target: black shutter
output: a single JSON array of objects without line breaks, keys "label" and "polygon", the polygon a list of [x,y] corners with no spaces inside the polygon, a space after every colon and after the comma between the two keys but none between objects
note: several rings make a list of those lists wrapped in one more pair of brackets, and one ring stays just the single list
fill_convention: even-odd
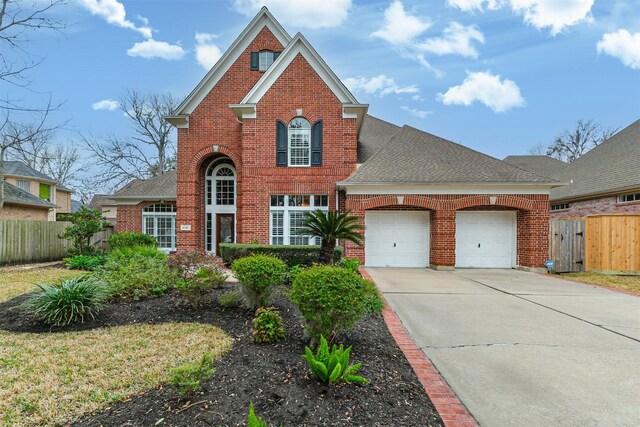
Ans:
[{"label": "black shutter", "polygon": [[287,154],[288,148],[287,127],[283,121],[277,120],[276,125],[276,166],[287,166]]},{"label": "black shutter", "polygon": [[273,57],[274,63],[275,61],[281,53],[280,51],[277,51],[273,52]]},{"label": "black shutter", "polygon": [[323,127],[322,119],[313,124],[311,134],[311,166],[321,166],[322,164]]},{"label": "black shutter", "polygon": [[259,68],[259,52],[251,52],[251,57],[250,70],[258,70]]}]

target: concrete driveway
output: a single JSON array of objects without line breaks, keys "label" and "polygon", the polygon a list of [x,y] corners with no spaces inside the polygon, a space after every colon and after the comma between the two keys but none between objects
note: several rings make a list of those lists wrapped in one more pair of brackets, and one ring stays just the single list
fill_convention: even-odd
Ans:
[{"label": "concrete driveway", "polygon": [[421,269],[366,268],[418,345],[426,354],[479,423],[484,426],[640,426],[640,298],[598,288],[515,270],[462,270],[443,272]]}]

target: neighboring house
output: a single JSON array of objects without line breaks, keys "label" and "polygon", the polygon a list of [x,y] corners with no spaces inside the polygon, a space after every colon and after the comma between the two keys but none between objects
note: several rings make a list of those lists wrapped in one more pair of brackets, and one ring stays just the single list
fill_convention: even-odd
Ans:
[{"label": "neighboring house", "polygon": [[0,211],[0,219],[38,220],[43,221],[51,220],[51,213],[57,206],[47,201],[9,183],[5,181],[4,190],[4,203],[3,207]]},{"label": "neighboring house", "polygon": [[[548,176],[567,185],[552,189],[550,195],[551,219],[582,217],[596,214],[640,214],[640,168],[637,163],[640,158],[640,120],[638,120],[577,159]],[[535,172],[540,162],[538,158],[527,164],[516,164],[520,167]],[[510,159],[517,156],[510,156],[505,161]]]},{"label": "neighboring house", "polygon": [[300,33],[292,38],[264,7],[168,120],[178,128],[178,169],[126,191],[108,197],[117,203],[117,230],[141,231],[155,235],[164,248],[182,250],[193,249],[219,253],[220,242],[252,242],[291,245],[320,243],[313,237],[297,234],[304,222],[304,213],[313,210],[351,210],[366,226],[363,248],[346,242],[345,256],[357,257],[368,266],[430,267],[441,269],[460,267],[542,267],[548,252],[548,193],[559,183],[411,127],[399,127],[367,115],[368,105],[360,104]]},{"label": "neighboring house", "polygon": [[[114,226],[117,224],[117,205],[110,195],[102,194],[95,194],[90,202],[88,206],[91,209],[96,209],[103,212],[103,217]],[[114,193],[116,195],[140,184],[146,181],[139,179],[133,179]]]},{"label": "neighboring house", "polygon": [[[55,222],[57,214],[72,212],[71,203],[71,198],[72,190],[61,185],[49,176],[34,169],[22,162],[18,161],[4,161],[4,177],[6,182],[36,197],[46,201],[51,205],[51,209],[48,213],[45,219]],[[42,212],[39,212],[37,216],[42,218]]]}]

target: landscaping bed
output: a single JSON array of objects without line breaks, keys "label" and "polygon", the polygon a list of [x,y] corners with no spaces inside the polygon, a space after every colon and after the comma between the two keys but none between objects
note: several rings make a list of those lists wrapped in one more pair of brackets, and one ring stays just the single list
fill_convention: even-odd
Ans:
[{"label": "landscaping bed", "polygon": [[[345,384],[322,385],[310,374],[308,366],[301,356],[307,343],[297,311],[284,295],[286,288],[280,287],[273,303],[281,312],[286,338],[274,344],[256,344],[251,341],[251,323],[255,312],[238,307],[222,309],[217,302],[217,296],[236,287],[227,282],[223,288],[212,290],[212,302],[199,309],[191,308],[174,290],[162,297],[112,302],[93,319],[81,324],[55,329],[66,332],[128,325],[185,322],[217,326],[235,339],[232,349],[216,362],[214,375],[203,383],[203,389],[187,402],[178,395],[174,387],[166,385],[137,394],[104,410],[69,422],[73,425],[92,426],[140,426],[144,425],[177,426],[246,426],[249,403],[253,402],[256,414],[272,425],[296,426],[442,426],[441,420],[405,358],[393,340],[381,316],[368,316],[352,329],[337,337],[337,341],[353,346],[351,363],[362,362],[360,374],[371,381],[368,385]],[[17,306],[27,298],[23,295],[0,303],[0,329],[14,333],[52,334],[50,328],[29,318]],[[62,357],[57,363],[65,363]]]}]

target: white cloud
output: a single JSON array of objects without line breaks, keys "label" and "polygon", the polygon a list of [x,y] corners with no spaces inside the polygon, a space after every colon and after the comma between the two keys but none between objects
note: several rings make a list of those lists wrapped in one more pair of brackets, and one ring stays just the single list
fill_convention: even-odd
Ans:
[{"label": "white cloud", "polygon": [[421,49],[439,55],[452,54],[475,58],[478,58],[478,52],[471,42],[476,41],[480,43],[484,43],[484,35],[479,30],[476,25],[465,26],[455,22],[451,22],[443,32],[442,37],[430,38],[421,43]]},{"label": "white cloud", "polygon": [[505,112],[513,108],[525,106],[525,99],[521,96],[519,88],[513,80],[504,79],[502,82],[499,75],[494,75],[489,72],[469,72],[467,77],[462,84],[451,87],[443,94],[438,94],[437,99],[446,105],[462,105],[469,106],[478,101],[490,108],[495,112],[500,113]]},{"label": "white cloud", "polygon": [[143,26],[137,26],[132,22],[126,19],[126,11],[124,5],[116,0],[79,0],[79,3],[93,15],[99,16],[106,20],[109,23],[124,28],[130,29],[138,32],[146,38],[152,38],[152,30],[148,25],[148,19],[138,16],[138,18],[143,24]]},{"label": "white cloud", "polygon": [[416,94],[420,92],[420,90],[417,86],[413,85],[401,87],[393,79],[382,74],[381,75],[368,79],[362,76],[346,78],[343,82],[351,91],[358,92],[363,92],[380,97],[392,94]]},{"label": "white cloud", "polygon": [[415,117],[420,118],[422,119],[427,117],[428,115],[432,114],[432,111],[426,111],[414,109],[407,106],[401,106],[402,110],[407,112],[411,115]]},{"label": "white cloud", "polygon": [[204,33],[196,33],[195,36],[196,44],[195,53],[196,59],[201,66],[207,70],[212,68],[222,55],[222,51],[213,41],[217,36],[212,34]]},{"label": "white cloud", "polygon": [[300,28],[308,28],[312,29],[323,28],[330,28],[339,26],[346,20],[350,9],[352,5],[352,0],[298,0],[294,2],[290,0],[234,0],[233,7],[239,12],[251,17],[257,13],[262,6],[267,6],[272,13],[283,23]]},{"label": "white cloud", "polygon": [[628,30],[621,29],[612,33],[605,33],[602,38],[597,44],[597,51],[607,54],[620,60],[624,65],[633,69],[640,69],[640,33],[631,34]]},{"label": "white cloud", "polygon": [[410,15],[405,12],[403,4],[400,0],[395,0],[384,12],[385,21],[383,27],[377,31],[371,34],[371,36],[383,39],[392,44],[399,45],[410,43],[417,37],[429,28],[431,25],[430,21],[416,16]]},{"label": "white cloud", "polygon": [[145,59],[158,58],[168,60],[181,60],[186,53],[183,48],[177,45],[172,45],[166,42],[150,39],[143,42],[135,43],[127,52],[128,56],[147,58]]},{"label": "white cloud", "polygon": [[92,109],[98,111],[100,110],[113,111],[119,108],[119,102],[115,100],[109,99],[105,99],[103,100],[102,100],[92,104]]},{"label": "white cloud", "polygon": [[538,29],[547,28],[551,28],[551,34],[555,35],[561,32],[567,27],[575,25],[583,21],[588,22],[592,20],[591,9],[595,0],[447,0],[447,4],[452,7],[456,7],[466,12],[471,12],[496,9],[507,4],[517,15],[522,15],[526,23],[533,26]]}]

